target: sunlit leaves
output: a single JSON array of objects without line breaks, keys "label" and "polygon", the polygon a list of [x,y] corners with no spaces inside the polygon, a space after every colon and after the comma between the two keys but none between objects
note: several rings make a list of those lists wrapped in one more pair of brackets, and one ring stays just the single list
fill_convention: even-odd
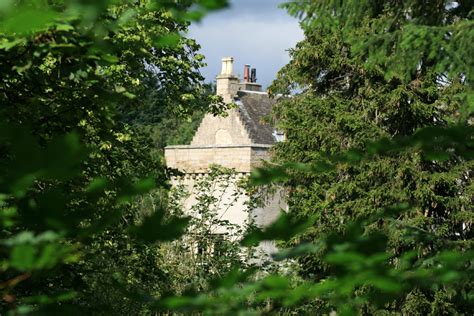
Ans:
[{"label": "sunlit leaves", "polygon": [[53,231],[47,231],[36,236],[32,232],[24,231],[15,236],[2,241],[2,245],[11,248],[10,259],[8,264],[8,268],[12,268],[24,272],[45,269],[50,269],[59,263],[64,262],[72,262],[78,259],[74,248],[66,243],[60,243],[62,236]]},{"label": "sunlit leaves", "polygon": [[[432,70],[449,76],[448,85],[458,79],[460,87],[471,84],[472,57],[468,48],[472,42],[472,24],[468,16],[439,18],[440,6],[421,8],[418,1],[395,2],[392,7],[377,6],[372,1],[293,1],[290,10],[320,24],[322,31],[341,30],[341,38],[330,37],[323,51],[309,45],[290,74],[291,81],[302,75],[306,89],[320,89],[312,97],[320,100],[297,112],[286,111],[279,119],[314,117],[308,110],[318,108],[316,123],[329,122],[334,127],[329,134],[317,129],[324,126],[301,120],[288,135],[288,143],[277,145],[290,151],[295,130],[304,132],[308,141],[293,152],[309,153],[301,163],[287,163],[254,171],[254,185],[276,182],[290,185],[293,195],[313,189],[269,227],[252,230],[241,243],[253,246],[264,240],[290,241],[294,246],[274,255],[279,261],[296,258],[314,270],[305,280],[269,274],[250,281],[253,270],[242,271],[235,267],[206,294],[165,297],[158,304],[151,295],[134,295],[134,299],[144,298],[153,307],[221,314],[265,311],[269,314],[317,299],[327,302],[321,313],[354,313],[362,306],[387,307],[409,290],[421,288],[428,292],[470,280],[472,255],[463,242],[470,236],[470,170],[450,168],[473,158],[473,132],[470,124],[449,125],[461,111],[449,116],[451,104],[437,101],[450,90],[420,71],[433,64]],[[2,177],[0,181],[2,240],[1,272],[10,275],[1,285],[7,299],[18,304],[10,293],[13,287],[43,272],[80,259],[72,240],[83,246],[82,255],[90,255],[81,264],[91,268],[94,277],[83,279],[85,270],[74,270],[81,281],[80,291],[91,285],[94,301],[104,294],[96,288],[112,293],[117,283],[105,284],[111,273],[122,287],[155,277],[147,268],[157,269],[152,245],[182,236],[188,222],[187,218],[167,217],[162,205],[143,219],[129,210],[137,195],[149,192],[163,180],[143,151],[151,150],[143,139],[117,123],[115,108],[138,108],[149,90],[142,90],[146,66],[155,67],[152,108],[167,104],[167,108],[184,112],[198,99],[188,83],[201,80],[191,72],[202,63],[202,55],[193,60],[183,58],[186,45],[197,46],[179,36],[185,29],[181,20],[200,20],[207,12],[224,7],[228,1],[206,0],[191,2],[151,0],[138,2],[96,1],[65,1],[63,7],[52,1],[4,1],[0,3],[2,76],[1,97],[5,111],[0,136]],[[64,293],[64,297],[40,295],[26,303],[51,304],[75,298]],[[385,212],[383,207],[403,198],[414,205]],[[123,254],[129,260],[120,268],[134,273],[112,273]],[[470,91],[462,91],[459,104],[472,103]],[[312,58],[330,50],[328,59],[316,59],[322,67],[314,67]],[[430,18],[447,24],[454,20],[455,25],[431,27]],[[213,205],[213,197],[201,197],[204,206]],[[71,286],[55,279],[53,289]],[[124,289],[111,298],[124,298]],[[316,24],[307,23],[307,34]],[[141,261],[153,261],[142,269]],[[321,40],[326,33],[312,35]],[[374,216],[359,221],[367,213]],[[201,208],[199,215],[210,215]],[[95,265],[90,261],[106,259]],[[44,291],[47,287],[27,291]]]},{"label": "sunlit leaves", "polygon": [[159,38],[156,42],[157,45],[160,46],[170,47],[175,46],[177,45],[181,38],[182,37],[178,34],[174,33],[169,33],[171,34],[168,34]]}]

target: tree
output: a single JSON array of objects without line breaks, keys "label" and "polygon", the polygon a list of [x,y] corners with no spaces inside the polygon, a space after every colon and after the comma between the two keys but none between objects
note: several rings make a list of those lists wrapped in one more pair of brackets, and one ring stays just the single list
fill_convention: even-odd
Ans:
[{"label": "tree", "polygon": [[[440,1],[428,4],[421,1],[385,2],[361,1],[328,1],[324,2],[292,1],[286,7],[292,13],[302,17],[306,37],[291,53],[292,61],[281,70],[271,89],[275,93],[287,94],[296,88],[302,92],[295,97],[284,99],[276,107],[275,118],[288,139],[275,147],[275,158],[278,163],[293,162],[316,164],[349,152],[333,170],[317,174],[293,170],[286,183],[290,189],[290,211],[295,217],[315,217],[315,225],[300,239],[317,240],[334,230],[347,235],[346,223],[366,218],[400,203],[408,203],[409,208],[386,218],[364,223],[366,234],[379,233],[387,239],[386,250],[394,264],[406,253],[416,250],[416,260],[428,260],[443,251],[466,252],[472,240],[473,163],[471,146],[462,156],[453,150],[421,150],[419,146],[411,146],[401,152],[396,148],[384,155],[361,160],[360,156],[377,148],[368,146],[382,138],[389,140],[411,137],[424,128],[459,128],[470,134],[471,125],[469,109],[472,105],[472,58],[467,45],[471,35],[467,30],[472,24],[472,4]],[[406,293],[387,305],[377,306],[373,300],[359,307],[359,312],[373,313],[379,309],[390,311],[426,309],[433,313],[448,312],[467,313],[473,307],[467,295],[473,279],[461,280],[454,286],[407,288]],[[314,281],[323,280],[333,273],[334,266],[324,261],[329,248],[322,248],[315,254],[300,258],[302,276]],[[357,291],[363,294],[368,290],[356,287]]]},{"label": "tree", "polygon": [[189,18],[200,18],[206,12],[223,6],[225,1],[198,1],[193,7],[193,1],[102,1],[95,3],[84,1],[18,1],[8,1],[0,6],[0,65],[3,74],[0,83],[1,116],[0,138],[1,241],[2,301],[0,307],[2,314],[11,309],[15,313],[65,311],[69,308],[88,313],[139,313],[146,309],[144,302],[131,298],[147,294],[157,296],[166,289],[166,275],[161,271],[159,250],[153,244],[157,239],[167,240],[177,237],[187,221],[181,219],[170,220],[168,227],[162,220],[163,210],[144,219],[134,202],[135,196],[156,187],[162,190],[167,188],[167,177],[162,162],[151,155],[153,146],[149,138],[127,121],[128,114],[138,109],[150,90],[150,85],[141,84],[152,80],[156,95],[153,105],[155,113],[168,112],[170,116],[203,108],[202,78],[196,69],[202,65],[203,56],[196,53],[198,46],[194,41],[180,35],[187,30]]}]

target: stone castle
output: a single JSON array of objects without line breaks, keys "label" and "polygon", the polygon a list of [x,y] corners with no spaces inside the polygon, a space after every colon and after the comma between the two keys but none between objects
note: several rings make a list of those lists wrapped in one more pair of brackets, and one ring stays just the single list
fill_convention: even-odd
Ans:
[{"label": "stone castle", "polygon": [[[227,116],[215,116],[209,113],[204,117],[190,145],[169,146],[165,148],[165,158],[168,167],[177,169],[184,172],[184,176],[172,178],[173,185],[183,184],[191,194],[185,202],[185,208],[189,209],[196,201],[196,197],[192,192],[196,181],[207,173],[210,165],[218,165],[233,169],[242,177],[248,176],[253,169],[261,165],[262,161],[270,159],[270,149],[274,143],[281,140],[282,135],[276,132],[270,125],[263,122],[264,118],[269,115],[274,102],[256,81],[256,71],[247,64],[244,69],[244,78],[242,82],[233,72],[233,57],[222,58],[222,72],[216,77],[217,95],[221,96],[225,104],[234,103],[236,106],[227,111]],[[234,189],[230,186],[219,208],[219,216],[233,224],[244,225],[250,215],[258,226],[268,225],[277,218],[281,210],[286,207],[278,194],[268,197],[262,206],[248,213],[245,206],[249,199],[247,195],[241,193],[230,208],[227,203],[235,194]],[[271,245],[267,245],[267,251],[271,251]]]}]

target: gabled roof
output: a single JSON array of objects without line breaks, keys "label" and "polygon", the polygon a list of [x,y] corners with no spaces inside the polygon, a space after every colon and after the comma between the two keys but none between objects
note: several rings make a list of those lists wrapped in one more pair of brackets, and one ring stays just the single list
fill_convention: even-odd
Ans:
[{"label": "gabled roof", "polygon": [[268,117],[271,113],[271,110],[276,101],[270,98],[267,93],[253,91],[239,90],[235,99],[235,102],[238,106],[239,115],[253,143],[258,144],[274,144],[275,140],[273,135],[273,129],[271,125],[267,123],[264,123],[264,119]]}]

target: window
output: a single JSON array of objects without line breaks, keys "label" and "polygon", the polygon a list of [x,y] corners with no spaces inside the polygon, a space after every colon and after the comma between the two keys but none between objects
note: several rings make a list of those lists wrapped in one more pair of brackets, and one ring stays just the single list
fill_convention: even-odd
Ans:
[{"label": "window", "polygon": [[283,132],[276,130],[274,130],[272,134],[276,142],[283,142],[285,140],[285,136]]}]

